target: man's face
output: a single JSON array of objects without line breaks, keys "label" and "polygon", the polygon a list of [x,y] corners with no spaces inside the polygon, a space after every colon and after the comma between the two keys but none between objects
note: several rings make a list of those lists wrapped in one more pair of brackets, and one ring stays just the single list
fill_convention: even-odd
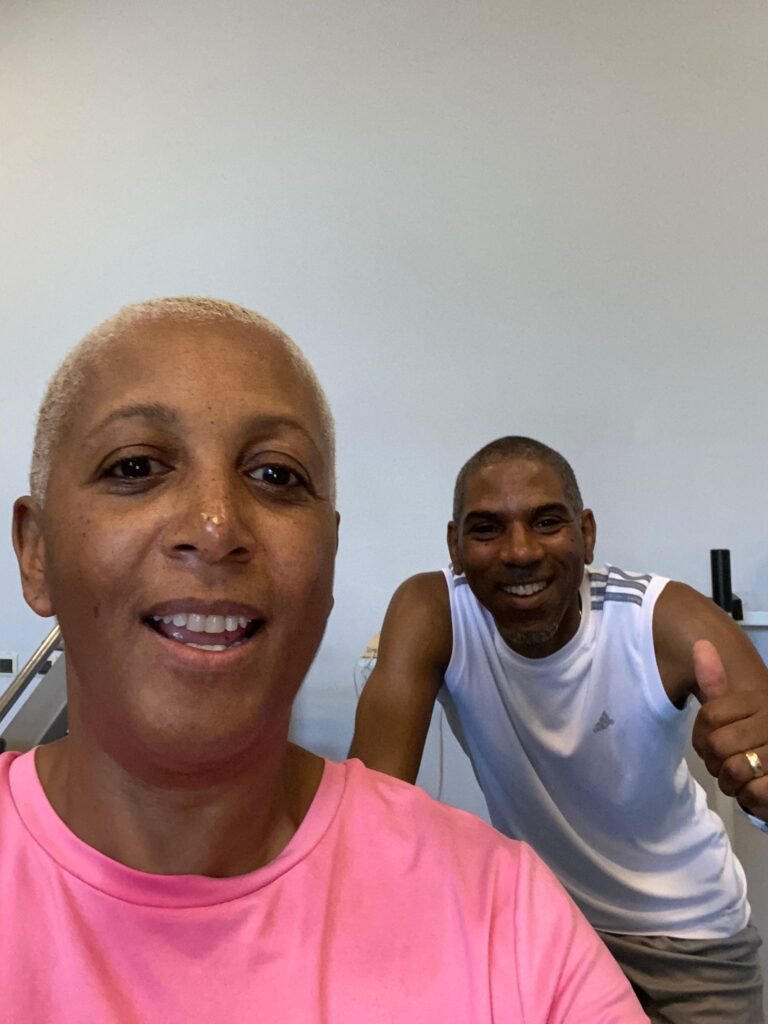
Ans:
[{"label": "man's face", "polygon": [[596,528],[590,510],[577,515],[566,500],[558,474],[548,464],[522,459],[506,459],[481,468],[468,479],[460,522],[448,524],[448,541],[455,572],[464,572],[477,599],[490,611],[503,638],[511,648],[528,657],[543,657],[557,651],[577,630],[580,616],[579,592],[584,566],[592,560]]},{"label": "man's face", "polygon": [[319,646],[331,607],[337,519],[331,499],[330,457],[322,435],[319,411],[311,392],[274,339],[238,324],[188,325],[166,321],[137,328],[110,347],[105,364],[91,372],[66,438],[55,451],[43,515],[16,510],[26,597],[40,614],[57,614],[66,643],[72,724],[122,762],[158,756],[182,768],[252,753],[254,744],[285,731],[292,701]]}]

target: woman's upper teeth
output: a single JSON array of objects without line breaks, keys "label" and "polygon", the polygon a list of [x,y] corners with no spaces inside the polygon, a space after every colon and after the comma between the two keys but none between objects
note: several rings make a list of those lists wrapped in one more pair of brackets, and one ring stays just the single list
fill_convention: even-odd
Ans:
[{"label": "woman's upper teeth", "polygon": [[246,628],[250,620],[244,617],[215,615],[191,614],[178,613],[173,615],[163,616],[152,616],[155,620],[194,632],[218,634],[226,632],[233,632],[240,628]]},{"label": "woman's upper teeth", "polygon": [[509,585],[502,587],[506,592],[518,596],[529,596],[539,592],[544,589],[548,584],[544,581],[521,585]]}]

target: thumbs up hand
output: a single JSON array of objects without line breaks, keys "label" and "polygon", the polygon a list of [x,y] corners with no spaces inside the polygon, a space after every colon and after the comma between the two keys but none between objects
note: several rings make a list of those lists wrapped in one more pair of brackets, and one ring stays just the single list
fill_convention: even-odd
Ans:
[{"label": "thumbs up hand", "polygon": [[718,779],[719,788],[727,795],[735,797],[742,806],[761,819],[768,821],[768,694],[763,689],[734,692],[730,686],[724,665],[715,646],[707,640],[697,640],[692,649],[695,678],[702,705],[694,724],[692,739],[694,748],[704,761],[709,773]]},{"label": "thumbs up hand", "polygon": [[725,695],[728,691],[728,682],[724,666],[716,647],[708,640],[699,640],[693,646],[692,652],[693,656],[695,677],[704,702],[708,702],[718,697]]}]

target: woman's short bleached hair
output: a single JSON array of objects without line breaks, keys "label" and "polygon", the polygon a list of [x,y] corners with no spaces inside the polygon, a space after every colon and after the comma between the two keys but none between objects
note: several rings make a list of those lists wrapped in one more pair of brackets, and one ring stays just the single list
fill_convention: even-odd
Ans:
[{"label": "woman's short bleached hair", "polygon": [[312,367],[297,344],[275,324],[256,312],[234,303],[212,298],[191,296],[159,298],[125,306],[116,314],[95,328],[68,354],[50,381],[38,413],[30,472],[30,493],[42,507],[45,499],[53,452],[68,424],[90,372],[107,360],[110,342],[143,324],[165,321],[193,324],[232,322],[251,327],[272,337],[280,344],[296,370],[308,386],[317,403],[323,436],[329,455],[331,497],[335,502],[335,431],[333,418],[327,398]]}]

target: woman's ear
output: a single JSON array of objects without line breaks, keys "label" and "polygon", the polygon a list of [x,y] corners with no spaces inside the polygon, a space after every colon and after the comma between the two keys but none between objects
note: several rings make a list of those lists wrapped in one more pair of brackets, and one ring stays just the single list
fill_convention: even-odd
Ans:
[{"label": "woman's ear", "polygon": [[47,584],[45,544],[42,531],[42,513],[38,504],[29,496],[19,498],[13,505],[12,539],[19,566],[24,597],[30,607],[40,616],[49,617],[55,614]]}]

